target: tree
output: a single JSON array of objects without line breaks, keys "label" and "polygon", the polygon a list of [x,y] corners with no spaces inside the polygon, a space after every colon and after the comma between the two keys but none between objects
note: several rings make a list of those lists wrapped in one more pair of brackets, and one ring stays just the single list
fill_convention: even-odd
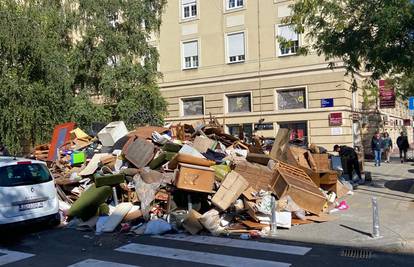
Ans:
[{"label": "tree", "polygon": [[65,113],[66,105],[71,103],[72,94],[68,89],[71,82],[71,77],[67,70],[67,45],[62,37],[66,35],[66,26],[61,20],[61,7],[58,1],[44,1],[40,2],[30,1],[23,5],[18,4],[16,0],[0,1],[0,52],[0,114],[0,138],[9,148],[12,153],[20,152],[23,144],[30,141],[34,143],[40,141],[44,135],[48,133],[54,124],[64,121],[67,117]]},{"label": "tree", "polygon": [[372,78],[377,79],[382,76],[392,73],[414,73],[414,3],[410,0],[298,0],[293,6],[293,15],[286,21],[296,25],[296,30],[301,33],[305,33],[311,43],[303,49],[305,53],[314,50],[320,55],[324,55],[327,60],[342,59],[349,73],[353,74],[362,71],[372,72]]},{"label": "tree", "polygon": [[[116,0],[108,0],[104,1],[79,1],[76,20],[82,36],[72,56],[73,68],[76,74],[75,85],[82,93],[103,95],[106,106],[111,107],[112,116],[113,120],[123,120],[130,126],[145,124],[162,124],[162,120],[166,112],[166,103],[160,94],[156,84],[156,80],[159,74],[157,70],[158,56],[157,49],[149,44],[150,34],[158,31],[161,23],[161,16],[166,0],[158,0],[124,1]],[[150,114],[150,116],[142,116],[138,114]]]},{"label": "tree", "polygon": [[[156,49],[149,45],[149,33],[158,31],[161,21],[161,14],[165,4],[165,0],[146,0],[136,1],[106,0],[93,1],[79,0],[52,0],[30,1],[2,0],[0,6],[0,110],[0,142],[4,142],[13,154],[19,154],[24,144],[32,145],[42,142],[49,142],[54,125],[71,120],[86,128],[94,121],[108,122],[112,120],[125,120],[129,126],[148,123],[161,124],[166,111],[166,104],[156,86],[158,54]],[[104,103],[92,103],[91,95],[103,96]]]}]

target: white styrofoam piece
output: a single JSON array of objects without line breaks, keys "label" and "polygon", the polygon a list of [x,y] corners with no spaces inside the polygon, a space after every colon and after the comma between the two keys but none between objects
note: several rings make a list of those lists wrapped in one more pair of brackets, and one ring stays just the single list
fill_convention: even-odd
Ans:
[{"label": "white styrofoam piece", "polygon": [[124,136],[128,134],[128,131],[123,121],[116,121],[110,123],[101,130],[98,134],[98,138],[104,147],[105,146],[113,146],[115,143],[117,141]]}]

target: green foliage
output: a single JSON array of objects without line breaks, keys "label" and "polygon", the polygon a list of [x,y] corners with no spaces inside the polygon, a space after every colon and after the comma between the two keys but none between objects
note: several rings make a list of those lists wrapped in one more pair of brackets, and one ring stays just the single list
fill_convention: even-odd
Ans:
[{"label": "green foliage", "polygon": [[73,104],[68,107],[67,111],[70,116],[69,120],[77,123],[78,127],[85,129],[89,128],[92,122],[96,121],[97,122],[107,122],[111,120],[111,110],[102,105],[95,104],[91,101],[89,96],[84,93],[80,94],[82,95],[75,96]]},{"label": "green foliage", "polygon": [[328,0],[298,0],[293,6],[294,15],[286,20],[287,22],[297,25],[298,32],[305,33],[312,43],[303,49],[308,51],[313,50],[322,55],[328,60],[342,59],[351,74],[361,71],[370,71],[374,80],[391,72],[400,73],[412,73],[414,69],[414,3],[410,0]]},{"label": "green foliage", "polygon": [[[94,121],[108,122],[112,120],[124,119],[130,127],[136,124],[161,124],[166,112],[166,105],[156,85],[158,55],[157,50],[149,44],[150,34],[159,30],[165,0],[122,1],[118,0],[68,0],[64,1],[56,0],[26,1],[5,0],[0,2],[0,113],[0,141],[4,142],[12,153],[17,154],[22,151],[22,145],[28,142],[32,144],[50,141],[51,132],[56,124],[72,120],[84,128]],[[90,95],[102,95],[105,103],[98,105],[91,102]],[[110,22],[118,15],[119,20]]]},{"label": "green foliage", "polygon": [[[159,31],[160,21],[160,16],[166,0],[122,1],[106,1],[81,1],[77,13],[79,25],[82,30],[83,38],[76,46],[76,51],[73,55],[77,75],[75,79],[80,89],[89,93],[101,94],[105,96],[107,106],[115,106],[113,110],[113,118],[117,120],[124,120],[129,127],[145,124],[160,124],[166,111],[166,104],[163,100],[155,84],[158,73],[157,69],[158,55],[157,50],[148,43],[150,37],[149,33]],[[136,116],[140,113],[151,114],[147,116]]]}]

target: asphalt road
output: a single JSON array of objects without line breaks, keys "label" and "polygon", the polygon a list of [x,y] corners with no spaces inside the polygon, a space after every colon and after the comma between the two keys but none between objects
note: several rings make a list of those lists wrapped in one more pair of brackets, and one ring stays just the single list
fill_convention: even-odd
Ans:
[{"label": "asphalt road", "polygon": [[70,229],[55,229],[51,230],[31,230],[25,233],[9,233],[0,237],[0,266],[35,266],[44,267],[48,266],[95,267],[107,267],[116,266],[125,267],[148,266],[178,266],[182,267],[193,266],[252,266],[256,267],[313,266],[414,266],[414,255],[387,254],[379,252],[366,253],[362,256],[367,258],[359,258],[356,251],[347,251],[357,257],[342,255],[347,248],[336,246],[328,246],[313,244],[264,239],[244,240],[229,238],[205,236],[170,235],[160,237],[150,236],[138,236],[127,234],[105,234],[97,236],[92,232],[82,232]]}]

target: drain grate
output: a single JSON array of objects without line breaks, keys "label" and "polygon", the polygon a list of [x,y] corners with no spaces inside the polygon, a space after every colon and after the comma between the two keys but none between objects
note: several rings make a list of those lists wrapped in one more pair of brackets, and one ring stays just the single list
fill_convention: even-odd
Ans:
[{"label": "drain grate", "polygon": [[359,249],[345,249],[341,252],[341,256],[343,257],[347,257],[357,259],[371,259],[372,257],[372,252],[367,250]]}]

